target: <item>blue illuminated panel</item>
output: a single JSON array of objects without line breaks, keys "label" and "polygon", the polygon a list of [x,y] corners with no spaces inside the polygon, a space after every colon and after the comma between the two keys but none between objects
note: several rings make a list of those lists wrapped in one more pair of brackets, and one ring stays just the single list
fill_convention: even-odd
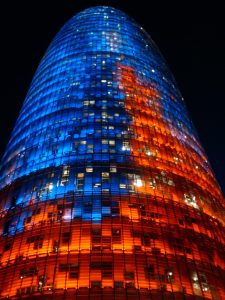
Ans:
[{"label": "blue illuminated panel", "polygon": [[[84,161],[101,162],[99,161],[121,163],[127,160],[127,152],[122,151],[123,134],[128,128],[131,118],[124,107],[124,100],[126,96],[123,90],[119,89],[120,81],[118,73],[120,63],[135,69],[136,75],[147,84],[151,82],[156,86],[161,97],[161,101],[163,117],[171,120],[170,128],[179,139],[183,137],[177,125],[181,121],[188,132],[193,130],[175,83],[156,47],[141,27],[138,26],[122,12],[116,13],[112,8],[102,8],[97,10],[94,8],[76,15],[58,33],[48,49],[34,77],[3,159],[1,178],[1,186],[8,184],[20,177],[45,168]],[[202,150],[192,142],[190,146],[201,154]],[[113,140],[115,145],[103,144],[103,139],[108,141]],[[93,31],[93,23],[97,29]]]}]

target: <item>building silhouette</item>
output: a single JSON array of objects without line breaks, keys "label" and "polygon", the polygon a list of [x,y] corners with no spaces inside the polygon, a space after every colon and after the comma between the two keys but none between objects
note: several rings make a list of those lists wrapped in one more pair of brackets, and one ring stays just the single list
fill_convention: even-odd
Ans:
[{"label": "building silhouette", "polygon": [[1,201],[0,272],[0,299],[18,298],[35,299],[152,299],[210,299],[225,300],[225,240],[224,219],[225,203],[219,187],[186,109],[176,83],[156,45],[142,27],[124,13],[111,7],[97,6],[81,11],[65,24],[48,48],[35,74],[1,163],[0,192]]}]

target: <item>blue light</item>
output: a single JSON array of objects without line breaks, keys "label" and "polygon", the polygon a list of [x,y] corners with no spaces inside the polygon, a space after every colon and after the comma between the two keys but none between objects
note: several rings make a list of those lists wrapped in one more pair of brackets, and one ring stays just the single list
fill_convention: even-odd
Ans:
[{"label": "blue light", "polygon": [[[132,155],[129,143],[132,134],[135,139],[132,127],[134,120],[132,112],[127,109],[126,104],[128,95],[121,81],[121,71],[124,67],[134,70],[135,75],[143,86],[150,86],[157,87],[157,91],[161,99],[159,112],[166,121],[170,120],[169,125],[175,136],[182,140],[183,134],[180,130],[178,122],[183,122],[187,132],[193,130],[174,80],[156,46],[141,28],[123,13],[110,8],[99,8],[107,12],[107,19],[102,13],[96,16],[96,8],[90,9],[80,13],[72,18],[58,33],[48,49],[39,66],[34,77],[2,161],[0,187],[8,185],[24,177],[23,189],[16,193],[17,199],[16,204],[28,204],[31,198],[39,201],[43,201],[56,198],[60,195],[71,191],[86,194],[98,195],[105,191],[112,193],[125,195],[130,193],[132,181],[123,175],[123,166],[132,163],[135,159]],[[120,178],[111,175],[108,183],[102,183],[101,170],[104,166],[108,167],[111,162],[121,169]],[[74,217],[81,216],[88,219],[91,214],[85,213],[76,206]],[[63,178],[62,170],[63,166],[69,166],[70,170],[66,180],[62,185]],[[86,173],[85,166],[90,163],[99,168],[94,168],[94,173]],[[92,208],[92,218],[101,219],[101,210],[95,212],[94,204]],[[202,153],[200,146],[189,140],[190,147],[194,148],[198,153]],[[32,179],[32,174],[36,174],[41,171],[40,177]],[[55,174],[49,178],[53,167]],[[80,173],[84,174],[82,180],[78,178]],[[47,187],[52,184],[51,192]],[[94,23],[97,29],[92,31]],[[156,105],[150,101],[148,105]],[[136,167],[130,171],[135,172]]]}]

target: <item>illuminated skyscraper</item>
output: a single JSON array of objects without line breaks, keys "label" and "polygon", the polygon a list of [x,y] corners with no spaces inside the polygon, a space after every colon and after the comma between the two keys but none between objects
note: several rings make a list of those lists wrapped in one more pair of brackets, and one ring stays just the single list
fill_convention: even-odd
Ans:
[{"label": "illuminated skyscraper", "polygon": [[225,202],[194,129],[175,81],[158,49],[145,31],[132,19],[117,9],[99,6],[87,9],[74,16],[58,33],[49,47],[36,72],[1,163],[0,192],[1,206],[0,273],[1,299],[21,297],[28,299],[144,299],[210,299],[225,300],[225,236],[224,223]]}]

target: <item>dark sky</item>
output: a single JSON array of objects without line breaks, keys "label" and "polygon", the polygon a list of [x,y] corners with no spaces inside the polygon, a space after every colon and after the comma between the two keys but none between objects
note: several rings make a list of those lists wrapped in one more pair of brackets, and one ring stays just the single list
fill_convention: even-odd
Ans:
[{"label": "dark sky", "polygon": [[[223,8],[214,1],[207,4],[205,0],[203,5],[192,4],[188,1],[179,1],[180,5],[172,1],[145,1],[137,0],[134,5],[129,1],[94,1],[64,0],[54,1],[50,0],[40,1],[12,1],[8,0],[0,2],[1,66],[1,75],[0,146],[0,155],[4,150],[35,71],[46,49],[56,33],[67,20],[79,11],[92,5],[110,5],[122,9],[130,15],[148,31],[162,52],[177,81],[186,103],[190,114],[217,178],[225,192],[225,83],[224,79],[225,69],[225,24],[223,24]],[[146,7],[148,2],[150,8]]]}]

